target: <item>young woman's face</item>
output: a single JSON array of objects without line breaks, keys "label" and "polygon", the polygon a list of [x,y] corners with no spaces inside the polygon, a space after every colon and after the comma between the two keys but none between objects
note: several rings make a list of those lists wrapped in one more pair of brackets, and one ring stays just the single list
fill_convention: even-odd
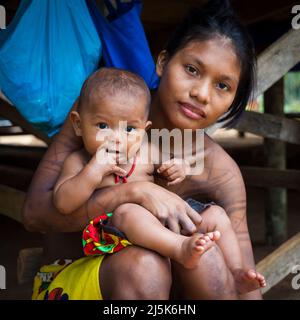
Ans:
[{"label": "young woman's face", "polygon": [[169,59],[167,54],[164,50],[159,56],[157,64],[157,73],[161,78],[158,93],[159,103],[168,123],[174,128],[187,129],[204,129],[217,121],[220,116],[227,112],[233,101],[237,90],[240,76],[240,65],[235,53],[227,39],[213,39],[205,41],[195,41],[188,43],[188,45],[181,49]]}]

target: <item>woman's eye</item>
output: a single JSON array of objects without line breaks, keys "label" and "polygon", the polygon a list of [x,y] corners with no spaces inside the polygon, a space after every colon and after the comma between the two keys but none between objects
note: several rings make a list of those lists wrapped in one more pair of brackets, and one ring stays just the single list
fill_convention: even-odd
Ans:
[{"label": "woman's eye", "polygon": [[135,128],[131,126],[127,126],[126,128],[126,132],[129,133],[131,133],[135,131],[136,129]]},{"label": "woman's eye", "polygon": [[108,127],[109,126],[105,123],[99,123],[98,126],[98,128],[103,129],[107,129]]},{"label": "woman's eye", "polygon": [[197,75],[199,74],[198,70],[194,67],[190,65],[187,65],[186,67],[186,71],[191,74],[193,75]]},{"label": "woman's eye", "polygon": [[229,90],[229,86],[224,83],[218,83],[217,86],[217,88],[223,91],[228,91]]}]

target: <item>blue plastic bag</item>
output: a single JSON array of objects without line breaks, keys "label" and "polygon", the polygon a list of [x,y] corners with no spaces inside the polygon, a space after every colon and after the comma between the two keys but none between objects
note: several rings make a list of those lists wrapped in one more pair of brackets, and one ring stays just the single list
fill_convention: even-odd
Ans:
[{"label": "blue plastic bag", "polygon": [[4,94],[9,99],[25,118],[37,128],[51,136],[57,132],[64,121],[69,111],[79,94],[83,82],[91,73],[97,69],[101,54],[101,42],[84,0],[23,0],[12,22],[7,29],[0,32],[0,87]]},{"label": "blue plastic bag", "polygon": [[142,5],[141,1],[137,0],[127,1],[113,0],[114,6],[110,0],[104,0],[109,15],[105,18],[98,9],[94,0],[86,0],[89,9],[102,42],[103,50],[103,59],[106,66],[119,68],[131,71],[141,75],[151,90],[158,86],[158,78],[156,74],[154,62],[149,47],[141,21],[140,16]]}]

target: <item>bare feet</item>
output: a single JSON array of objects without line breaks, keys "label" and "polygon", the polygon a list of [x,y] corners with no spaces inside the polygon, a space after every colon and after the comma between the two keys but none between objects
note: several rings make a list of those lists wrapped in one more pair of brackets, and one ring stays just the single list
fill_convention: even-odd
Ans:
[{"label": "bare feet", "polygon": [[239,294],[243,294],[252,291],[266,286],[266,281],[263,275],[262,275],[254,270],[251,269],[246,271],[241,269],[239,269],[235,271],[234,270],[233,275],[236,283],[236,287]]},{"label": "bare feet", "polygon": [[191,236],[186,238],[183,242],[179,252],[177,261],[182,264],[186,268],[190,269],[195,268],[198,264],[199,259],[201,255],[214,245],[215,241],[219,240],[221,235],[219,231],[210,232],[205,234],[201,234],[197,233]]}]

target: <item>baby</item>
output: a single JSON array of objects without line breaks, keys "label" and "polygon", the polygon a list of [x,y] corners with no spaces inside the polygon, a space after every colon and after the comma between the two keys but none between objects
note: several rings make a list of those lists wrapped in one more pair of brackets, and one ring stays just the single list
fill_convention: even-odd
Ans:
[{"label": "baby", "polygon": [[[148,88],[140,77],[130,72],[111,68],[102,68],[90,76],[83,85],[80,95],[77,111],[72,111],[70,115],[76,135],[82,137],[84,148],[73,153],[66,159],[60,176],[54,188],[54,204],[62,214],[70,214],[85,203],[96,189],[112,187],[117,184],[135,181],[154,181],[153,173],[157,173],[167,180],[169,185],[180,183],[185,179],[188,168],[185,163],[172,160],[157,166],[150,162],[141,161],[141,149],[146,131],[150,128],[151,124],[148,120],[149,108],[151,96]],[[86,229],[84,235],[84,245],[91,249],[84,250],[86,254],[104,253],[117,251],[131,243],[150,249],[181,264],[186,268],[191,269],[196,268],[201,255],[218,241],[221,251],[223,246],[232,246],[231,256],[225,257],[226,262],[232,259],[234,265],[237,260],[236,267],[231,270],[236,280],[239,293],[246,291],[247,285],[240,285],[242,280],[251,281],[241,271],[241,254],[238,246],[234,245],[233,241],[237,241],[234,230],[215,221],[202,220],[199,231],[208,230],[209,232],[198,233],[188,236],[174,233],[161,224],[159,220],[143,207],[136,204],[127,204],[128,208],[126,212],[116,209],[114,213],[104,213],[99,217],[94,219]],[[254,280],[257,284],[247,286],[252,290],[266,285],[263,276],[259,275]],[[129,242],[124,238],[103,231],[115,228],[124,233]],[[91,248],[93,227],[99,228],[99,241],[94,241]],[[147,142],[147,148],[151,149],[152,154],[156,152],[156,147]],[[215,225],[212,231],[208,226]]]}]

